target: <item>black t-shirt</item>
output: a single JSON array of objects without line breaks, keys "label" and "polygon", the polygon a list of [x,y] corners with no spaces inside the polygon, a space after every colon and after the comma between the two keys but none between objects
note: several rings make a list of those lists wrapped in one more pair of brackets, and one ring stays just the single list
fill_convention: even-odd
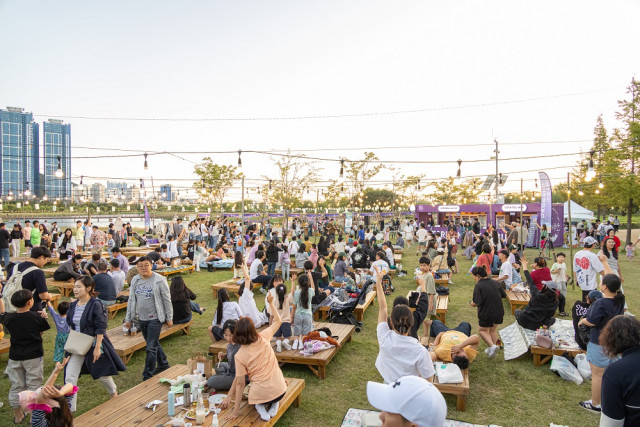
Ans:
[{"label": "black t-shirt", "polygon": [[10,236],[12,240],[19,240],[23,238],[22,231],[20,230],[15,230],[15,229],[11,231]]},{"label": "black t-shirt", "polygon": [[574,337],[577,344],[584,350],[586,350],[587,346],[583,341],[580,336],[578,332],[578,323],[582,317],[586,316],[589,306],[590,305],[585,302],[577,300],[573,306],[572,311],[572,317],[574,329]]},{"label": "black t-shirt", "polygon": [[196,296],[191,290],[187,288],[186,292],[184,297],[179,299],[179,301],[172,299],[173,313],[173,320],[183,320],[189,318],[191,313],[191,309],[190,300],[195,300]]},{"label": "black t-shirt", "polygon": [[193,261],[194,257],[195,246],[194,244],[191,244],[187,245],[187,257],[191,260]]},{"label": "black t-shirt", "polygon": [[95,290],[98,294],[98,298],[104,301],[115,301],[117,296],[116,293],[115,284],[112,277],[106,273],[98,273],[93,277],[95,284]]},{"label": "black t-shirt", "polygon": [[11,345],[9,355],[9,359],[18,361],[27,360],[38,358],[44,356],[41,333],[42,332],[50,329],[48,322],[35,312],[31,311],[24,313],[6,313],[3,317],[3,322],[10,334],[10,341]]},{"label": "black t-shirt", "polygon": [[500,285],[497,281],[490,279],[482,279],[476,283],[473,294],[473,301],[478,307],[478,318],[482,320],[491,321],[502,319],[504,315],[504,308],[502,302],[502,296],[500,290]]},{"label": "black t-shirt", "polygon": [[155,263],[161,259],[160,253],[155,251],[153,251],[147,254],[148,259],[149,258]]},{"label": "black t-shirt", "polygon": [[476,253],[476,254],[480,255],[482,252],[482,248],[484,241],[484,240],[480,239],[476,244],[474,249]]},{"label": "black t-shirt", "polygon": [[[44,309],[44,305],[39,296],[40,293],[49,292],[46,283],[46,278],[44,272],[38,268],[23,276],[22,281],[22,288],[29,290],[33,293],[34,303],[30,311],[40,311]],[[17,268],[19,272],[23,272],[31,267],[37,267],[33,262],[26,261],[19,264]]]},{"label": "black t-shirt", "polygon": [[602,380],[602,415],[614,420],[624,420],[623,427],[640,426],[640,392],[640,372],[637,368],[640,363],[640,347],[636,346],[628,349],[622,353],[622,358],[609,366],[604,373]]},{"label": "black t-shirt", "polygon": [[480,224],[478,222],[474,222],[472,226],[473,231],[475,234],[479,234],[480,232]]},{"label": "black t-shirt", "polygon": [[8,249],[9,247],[10,234],[9,233],[6,229],[0,229],[0,249]]}]

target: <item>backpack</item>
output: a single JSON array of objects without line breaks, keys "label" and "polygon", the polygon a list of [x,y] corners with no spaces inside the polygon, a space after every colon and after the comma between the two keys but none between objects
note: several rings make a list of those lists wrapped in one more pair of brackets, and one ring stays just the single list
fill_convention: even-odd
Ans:
[{"label": "backpack", "polygon": [[3,289],[2,297],[5,307],[5,311],[8,313],[12,313],[16,312],[16,309],[11,302],[11,298],[14,293],[22,289],[22,280],[25,275],[33,271],[38,269],[38,267],[34,266],[26,269],[25,271],[21,272],[16,268],[14,268],[12,276],[9,279]]}]

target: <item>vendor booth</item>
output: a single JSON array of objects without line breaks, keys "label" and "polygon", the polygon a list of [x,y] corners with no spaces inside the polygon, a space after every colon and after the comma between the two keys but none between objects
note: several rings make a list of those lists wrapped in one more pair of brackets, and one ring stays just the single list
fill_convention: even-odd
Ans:
[{"label": "vendor booth", "polygon": [[[524,219],[525,225],[534,222],[540,223],[541,203],[527,203],[523,204],[513,203],[511,204],[472,204],[450,205],[416,205],[415,217],[427,226],[426,228],[435,231],[447,231],[447,225],[459,225],[468,221],[472,223],[477,218],[480,224],[482,231],[486,230],[488,224],[510,223],[520,219]],[[552,204],[552,229],[550,233],[555,245],[563,246],[563,222],[566,215],[563,204]],[[535,227],[534,243],[538,242],[539,230]],[[533,231],[531,226],[528,230]]]}]

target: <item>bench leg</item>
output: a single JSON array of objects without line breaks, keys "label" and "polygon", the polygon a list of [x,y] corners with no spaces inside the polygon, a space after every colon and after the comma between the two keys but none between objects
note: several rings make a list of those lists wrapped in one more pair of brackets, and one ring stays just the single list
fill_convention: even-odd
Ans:
[{"label": "bench leg", "polygon": [[317,368],[311,365],[307,365],[307,366],[314,374],[315,375],[320,379],[323,379],[320,377],[319,370],[319,365]]},{"label": "bench leg", "polygon": [[57,312],[58,310],[58,305],[59,301],[57,298],[56,300],[52,302],[52,305]]},{"label": "bench leg", "polygon": [[462,412],[466,410],[466,403],[467,397],[463,395],[458,395],[456,404],[457,410]]},{"label": "bench leg", "polygon": [[363,319],[363,313],[361,312],[355,312],[355,317],[357,321],[361,322]]},{"label": "bench leg", "polygon": [[108,319],[110,320],[114,319],[117,313],[117,311],[113,310],[115,311],[112,311],[108,312]]},{"label": "bench leg", "polygon": [[133,354],[134,353],[132,353],[122,356],[121,357],[122,360],[125,365],[129,362]]},{"label": "bench leg", "polygon": [[217,299],[217,292],[214,288],[212,291],[213,297],[213,299]]},{"label": "bench leg", "polygon": [[516,308],[514,304],[511,304],[511,309],[512,315],[515,315],[515,310]]},{"label": "bench leg", "polygon": [[326,379],[326,365],[320,365],[318,366],[318,370],[317,372],[318,378],[323,380]]},{"label": "bench leg", "polygon": [[301,393],[294,399],[293,403],[294,407],[298,408],[299,406],[300,408],[301,400]]},{"label": "bench leg", "polygon": [[186,327],[182,329],[183,334],[188,335],[190,332],[190,326]]}]

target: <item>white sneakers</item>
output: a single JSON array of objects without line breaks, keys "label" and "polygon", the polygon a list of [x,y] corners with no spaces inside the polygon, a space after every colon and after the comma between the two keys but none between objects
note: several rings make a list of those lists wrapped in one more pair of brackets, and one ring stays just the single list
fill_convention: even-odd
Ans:
[{"label": "white sneakers", "polygon": [[299,340],[295,339],[292,347],[293,350],[297,350],[298,348],[298,341]]},{"label": "white sneakers", "polygon": [[490,347],[489,346],[486,350],[485,348],[485,353],[487,354],[489,358],[493,358],[500,347],[498,345],[494,345]]},{"label": "white sneakers", "polygon": [[291,350],[292,348],[292,347],[289,342],[289,339],[284,339],[283,344],[284,348],[287,350]]},{"label": "white sneakers", "polygon": [[276,342],[276,352],[278,353],[282,352],[282,341],[278,340]]}]

